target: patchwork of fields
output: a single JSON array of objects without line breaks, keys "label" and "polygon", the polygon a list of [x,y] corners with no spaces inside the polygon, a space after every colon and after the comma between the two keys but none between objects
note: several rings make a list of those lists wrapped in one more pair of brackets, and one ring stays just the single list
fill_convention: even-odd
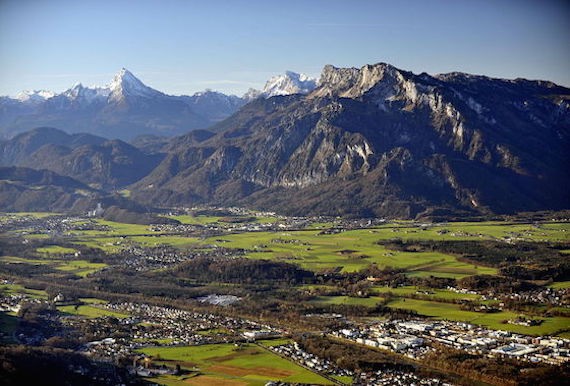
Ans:
[{"label": "patchwork of fields", "polygon": [[143,349],[139,351],[154,358],[155,363],[165,363],[171,366],[178,364],[188,372],[183,377],[163,376],[157,378],[159,382],[166,385],[244,385],[261,386],[272,380],[294,383],[329,385],[333,383],[326,379],[267,350],[252,344],[245,344],[238,346],[231,344],[219,344],[215,345],[188,346],[184,347],[156,347]]}]

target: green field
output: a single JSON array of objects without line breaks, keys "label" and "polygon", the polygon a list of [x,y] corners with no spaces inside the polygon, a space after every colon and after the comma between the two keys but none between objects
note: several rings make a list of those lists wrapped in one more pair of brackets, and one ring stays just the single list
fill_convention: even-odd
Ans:
[{"label": "green field", "polygon": [[[96,220],[100,224],[110,227],[109,231],[88,231],[78,232],[75,241],[79,244],[100,248],[107,252],[116,252],[132,243],[151,247],[165,244],[180,248],[197,248],[215,245],[231,248],[246,249],[248,258],[277,260],[297,264],[304,268],[317,272],[326,270],[339,269],[344,272],[352,272],[364,269],[372,263],[382,268],[388,267],[408,269],[410,275],[421,277],[431,276],[457,278],[479,274],[497,274],[497,269],[459,261],[456,257],[438,252],[408,252],[389,250],[377,242],[398,238],[406,240],[470,240],[514,238],[528,240],[569,241],[570,223],[526,224],[510,224],[502,222],[454,223],[421,226],[412,222],[399,221],[374,228],[348,231],[332,235],[319,235],[320,231],[333,223],[314,223],[306,231],[276,232],[245,232],[213,237],[202,240],[196,238],[172,235],[165,235],[161,232],[152,232],[147,225],[125,224],[102,220]],[[169,217],[187,224],[216,224],[222,226],[227,224],[219,221],[222,216],[201,216],[182,215]],[[257,219],[260,223],[275,221],[279,218],[268,217]],[[52,255],[57,250],[51,250]]]},{"label": "green field", "polygon": [[51,212],[9,212],[11,213],[0,212],[0,222],[10,218],[11,217],[27,217],[42,218],[57,215],[59,215],[59,213]]},{"label": "green field", "polygon": [[[232,344],[218,344],[216,345],[188,346],[184,347],[158,347],[146,348],[139,351],[155,358],[155,362],[162,363],[172,366],[179,364],[185,369],[193,371],[193,376],[185,380],[186,385],[264,385],[270,381],[280,380],[284,382],[328,385],[333,384],[324,378],[270,352],[255,345],[249,344],[243,345],[240,349]],[[172,377],[153,378],[153,381],[163,384],[172,384]]]},{"label": "green field", "polygon": [[63,262],[55,267],[58,270],[74,274],[81,277],[85,277],[90,274],[98,271],[108,265],[101,263],[93,263],[83,260],[72,260]]},{"label": "green field", "polygon": [[69,305],[67,306],[58,306],[57,309],[61,312],[71,315],[83,316],[89,318],[96,318],[106,316],[110,316],[118,318],[125,318],[129,315],[111,311],[94,306],[90,305],[81,305],[77,306],[73,305]]},{"label": "green field", "polygon": [[[372,292],[379,294],[391,293],[397,296],[403,296],[405,297],[410,295],[427,296],[435,300],[461,300],[465,299],[470,300],[477,300],[481,299],[481,295],[469,294],[462,294],[443,289],[428,289],[412,286],[405,286],[394,288],[376,286],[372,288]],[[429,292],[427,294],[421,291]]]},{"label": "green field", "polygon": [[389,250],[376,243],[382,239],[381,232],[388,234],[389,230],[371,229],[349,231],[335,235],[319,235],[317,231],[275,232],[257,232],[233,234],[221,237],[206,238],[205,243],[232,248],[242,248],[249,251],[246,256],[250,258],[279,260],[293,263],[310,270],[317,271],[339,268],[344,272],[354,272],[365,268],[373,263],[381,267],[406,268],[416,275],[435,276],[461,278],[467,276],[477,274],[496,274],[497,270],[493,268],[484,267],[458,261],[454,256],[444,254],[436,252],[404,252]]},{"label": "green field", "polygon": [[565,289],[570,288],[570,281],[565,281],[561,282],[555,282],[548,286],[554,289]]},{"label": "green field", "polygon": [[326,304],[331,304],[354,305],[360,305],[368,307],[373,307],[383,300],[382,298],[378,297],[370,297],[364,298],[344,296],[318,296],[310,301],[311,303]]},{"label": "green field", "polygon": [[29,258],[31,259],[12,256],[0,256],[0,262],[6,263],[19,264],[23,263],[24,264],[36,264],[43,265],[48,264],[52,261],[48,259],[37,259]]},{"label": "green field", "polygon": [[37,299],[46,299],[47,297],[46,292],[39,290],[30,289],[18,284],[2,284],[0,287],[0,295],[4,294],[8,295],[13,294],[24,294],[32,298]]},{"label": "green field", "polygon": [[461,310],[459,305],[455,304],[412,299],[396,299],[388,304],[389,307],[394,308],[413,310],[422,315],[429,316],[439,319],[467,322],[488,327],[492,329],[510,331],[523,334],[532,335],[549,335],[570,328],[570,318],[566,317],[545,317],[543,323],[539,326],[533,326],[529,327],[505,323],[502,321],[514,319],[520,314],[508,311],[503,311],[495,313],[483,313]]},{"label": "green field", "polygon": [[65,260],[54,257],[51,254],[47,257],[38,259],[34,258],[26,258],[11,256],[0,256],[0,262],[4,263],[15,264],[49,265],[55,269],[67,273],[75,274],[80,277],[85,277],[90,274],[98,271],[108,265],[101,263],[94,263],[84,260]]},{"label": "green field", "polygon": [[[398,227],[393,224],[387,224],[383,229],[389,229],[391,234],[387,239],[398,237],[407,240],[470,240],[515,238],[520,240],[535,241],[569,241],[570,223],[547,223],[535,225],[536,224],[520,224],[497,221],[488,221],[486,222],[456,222],[439,225],[433,225],[429,224],[424,227],[418,227],[411,224],[405,223]],[[381,231],[382,237],[387,235]]]},{"label": "green field", "polygon": [[36,252],[43,254],[54,255],[73,254],[77,252],[77,250],[72,248],[68,248],[54,245],[46,247],[38,248],[37,248]]}]

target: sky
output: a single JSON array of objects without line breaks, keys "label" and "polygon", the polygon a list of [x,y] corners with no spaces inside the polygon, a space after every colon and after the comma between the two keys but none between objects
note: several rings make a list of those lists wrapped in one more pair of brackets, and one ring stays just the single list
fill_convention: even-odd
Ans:
[{"label": "sky", "polygon": [[122,67],[129,69],[147,85],[170,94],[179,95],[210,89],[241,95],[251,87],[260,89],[270,77],[290,70],[318,77],[325,63],[340,67],[358,67],[379,62],[387,62],[399,68],[415,72],[442,73],[456,71],[506,78],[546,79],[570,87],[570,0],[344,0],[201,0],[0,0],[0,95],[14,95],[23,90],[43,89],[61,92],[78,82],[88,85],[106,85]]}]

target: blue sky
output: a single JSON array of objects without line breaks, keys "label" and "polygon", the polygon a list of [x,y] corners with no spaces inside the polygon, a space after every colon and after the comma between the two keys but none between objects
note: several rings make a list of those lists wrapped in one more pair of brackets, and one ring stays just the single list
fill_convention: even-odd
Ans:
[{"label": "blue sky", "polygon": [[359,67],[368,63],[387,62],[406,70],[433,73],[459,71],[508,78],[548,79],[570,87],[570,1],[538,0],[406,0],[401,1],[269,0],[208,0],[204,1],[150,0],[0,0],[0,95],[13,95],[24,89],[45,89],[63,91],[79,81],[86,85],[105,85],[121,67],[126,67],[148,85],[171,94],[188,94],[208,88],[240,95],[250,87],[260,88],[270,76],[289,70],[318,76],[324,64]]}]

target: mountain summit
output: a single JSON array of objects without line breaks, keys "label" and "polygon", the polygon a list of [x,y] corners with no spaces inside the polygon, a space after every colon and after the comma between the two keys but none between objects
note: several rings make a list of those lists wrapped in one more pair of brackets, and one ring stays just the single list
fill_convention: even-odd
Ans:
[{"label": "mountain summit", "polygon": [[329,65],[323,69],[318,86],[307,94],[297,94],[284,98],[257,98],[213,129],[220,133],[200,143],[182,137],[173,150],[152,173],[133,187],[133,196],[141,200],[164,205],[192,205],[198,203],[251,206],[294,214],[363,215],[409,217],[430,213],[510,213],[518,211],[569,208],[570,200],[566,188],[570,183],[570,172],[564,165],[570,165],[570,90],[549,82],[499,79],[456,73],[433,76],[424,73],[417,75],[383,63],[355,68],[339,68]]},{"label": "mountain summit", "polygon": [[166,95],[147,86],[130,72],[123,67],[114,77],[109,86],[109,101],[116,102],[121,102],[130,97],[152,98],[164,96]]}]

